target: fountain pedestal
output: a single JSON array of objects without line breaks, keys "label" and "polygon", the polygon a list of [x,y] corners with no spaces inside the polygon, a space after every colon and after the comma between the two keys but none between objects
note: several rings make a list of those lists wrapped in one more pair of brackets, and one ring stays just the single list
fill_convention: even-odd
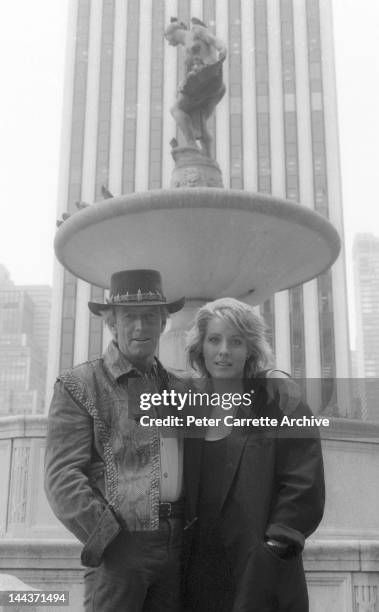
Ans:
[{"label": "fountain pedestal", "polygon": [[199,149],[192,147],[177,147],[172,149],[172,156],[175,162],[175,167],[172,174],[171,184],[171,188],[213,187],[223,188],[222,174],[218,164],[215,160],[204,155]]}]

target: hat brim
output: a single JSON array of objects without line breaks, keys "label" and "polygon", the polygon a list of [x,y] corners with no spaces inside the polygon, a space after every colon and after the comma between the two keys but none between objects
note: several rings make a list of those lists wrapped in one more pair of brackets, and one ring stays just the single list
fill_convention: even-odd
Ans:
[{"label": "hat brim", "polygon": [[119,303],[110,304],[108,303],[88,302],[89,309],[93,314],[97,316],[101,315],[102,311],[108,310],[111,308],[128,307],[151,306],[164,306],[170,314],[177,312],[183,308],[185,301],[185,296],[177,300],[168,302],[154,301],[139,301],[141,302],[134,301]]}]

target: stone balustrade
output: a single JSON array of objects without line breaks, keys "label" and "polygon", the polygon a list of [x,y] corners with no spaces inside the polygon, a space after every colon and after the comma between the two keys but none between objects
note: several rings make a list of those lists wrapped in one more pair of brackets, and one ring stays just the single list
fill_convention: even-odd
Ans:
[{"label": "stone balustrade", "polygon": [[[307,542],[304,557],[310,596],[311,612],[379,612],[379,424],[368,423],[343,419],[332,419],[330,427],[322,431],[327,492],[327,501],[324,519],[315,535]],[[2,493],[0,500],[0,573],[13,575],[36,588],[70,590],[70,610],[79,612],[82,608],[82,568],[79,561],[80,545],[57,521],[49,508],[43,489],[43,466],[46,432],[46,416],[10,416],[0,418],[0,489]]]}]

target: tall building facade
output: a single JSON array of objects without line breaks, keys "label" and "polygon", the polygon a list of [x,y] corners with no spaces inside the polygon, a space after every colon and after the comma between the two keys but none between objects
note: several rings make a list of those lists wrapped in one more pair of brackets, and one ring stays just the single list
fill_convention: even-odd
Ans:
[{"label": "tall building facade", "polygon": [[362,411],[362,417],[366,420],[379,421],[379,404],[378,400],[379,394],[379,237],[367,233],[356,235],[353,248],[356,316],[356,370],[360,383]]},{"label": "tall building facade", "polygon": [[0,262],[0,287],[3,288],[9,287],[13,287],[14,285],[13,281],[11,279],[10,274],[6,267],[2,264]]},{"label": "tall building facade", "polygon": [[[287,198],[308,207],[329,218],[343,238],[343,229],[335,84],[331,0],[96,0],[73,0],[70,5],[61,170],[58,214],[76,211],[75,201],[93,202],[102,199],[101,187],[104,183],[114,195],[169,187],[173,164],[169,142],[176,133],[176,127],[169,111],[181,73],[181,53],[166,44],[162,33],[173,15],[188,24],[192,16],[203,19],[229,49],[224,71],[227,93],[218,107],[212,125],[215,141],[215,155],[223,174],[225,187],[255,191]],[[344,248],[333,268],[312,281],[276,295],[260,307],[270,328],[278,365],[301,379],[329,379],[350,377],[350,369],[344,253]],[[106,337],[100,320],[89,314],[86,302],[103,298],[103,291],[76,278],[56,264],[53,303],[49,381],[50,387],[58,371],[99,355]],[[341,415],[350,416],[348,396],[343,384],[333,398]],[[322,408],[324,388],[321,384],[321,395],[313,406],[316,412]],[[330,384],[325,391],[330,396]]]},{"label": "tall building facade", "polygon": [[13,288],[0,289],[0,415],[42,413],[43,409],[46,373],[46,362],[43,358],[42,351],[33,338],[33,328],[34,306],[32,300],[26,292]]},{"label": "tall building facade", "polygon": [[47,361],[51,298],[51,287],[44,285],[15,285],[10,277],[8,270],[0,263],[0,415],[42,413],[44,408],[47,368]]},{"label": "tall building facade", "polygon": [[17,285],[17,289],[25,292],[31,299],[34,306],[34,310],[32,334],[34,342],[40,347],[46,367],[48,352],[49,332],[51,308],[51,298],[52,290],[49,285]]}]

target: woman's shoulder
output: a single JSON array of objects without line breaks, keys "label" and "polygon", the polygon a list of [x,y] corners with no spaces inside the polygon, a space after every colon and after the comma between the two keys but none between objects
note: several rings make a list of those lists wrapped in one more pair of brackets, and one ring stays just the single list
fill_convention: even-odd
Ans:
[{"label": "woman's shoulder", "polygon": [[263,372],[258,373],[258,377],[263,378],[268,378],[273,379],[271,378],[286,379],[291,378],[290,374],[282,370],[274,368],[275,369],[269,369],[261,371]]},{"label": "woman's shoulder", "polygon": [[168,381],[171,387],[176,390],[197,392],[207,392],[210,388],[210,378],[192,376],[187,370],[182,370],[170,368],[168,372]]},{"label": "woman's shoulder", "polygon": [[188,377],[187,381],[190,388],[195,392],[205,392],[210,390],[212,386],[210,378],[209,378],[202,376],[193,376],[189,378]]},{"label": "woman's shoulder", "polygon": [[256,373],[254,377],[251,379],[251,383],[256,393],[264,390],[263,396],[257,394],[257,397],[262,397],[267,408],[268,405],[276,406],[283,414],[288,415],[292,414],[302,401],[302,393],[299,384],[285,371],[277,369],[267,369]]}]

